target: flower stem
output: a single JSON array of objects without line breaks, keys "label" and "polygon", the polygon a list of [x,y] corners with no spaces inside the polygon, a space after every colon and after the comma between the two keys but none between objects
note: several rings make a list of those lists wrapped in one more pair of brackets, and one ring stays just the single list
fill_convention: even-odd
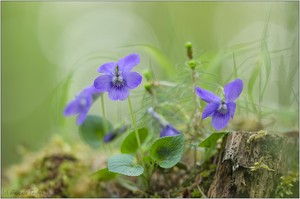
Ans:
[{"label": "flower stem", "polygon": [[196,85],[196,81],[195,77],[196,73],[195,69],[192,69],[192,79],[193,87],[194,101],[194,113],[192,114],[196,114],[197,110],[197,97],[195,89]]},{"label": "flower stem", "polygon": [[139,135],[137,130],[137,126],[135,118],[133,111],[132,104],[130,99],[130,95],[128,98],[128,103],[130,111],[130,113],[132,121],[134,128],[134,130],[135,132],[138,145],[139,149],[141,147],[141,143]]},{"label": "flower stem", "polygon": [[[197,97],[195,89],[196,85],[196,79],[195,77],[196,73],[195,69],[192,69],[192,77],[193,89],[194,105],[194,111],[192,117],[192,124],[194,132],[194,139],[196,139],[195,134],[199,132],[196,131],[198,131],[198,127],[196,123],[197,121],[198,123],[197,118],[198,112],[197,101]],[[197,157],[197,148],[195,145],[194,150],[194,166],[196,169]],[[193,123],[194,121],[195,123],[195,124]],[[200,123],[201,119],[199,122]]]},{"label": "flower stem", "polygon": [[108,129],[106,120],[105,111],[104,100],[104,96],[105,95],[101,94],[101,102],[102,114],[103,122],[105,133],[108,133]]},{"label": "flower stem", "polygon": [[[105,134],[108,133],[108,129],[106,117],[105,112],[104,97],[103,93],[102,95],[101,93],[101,104],[102,114],[104,129],[105,133],[104,131]],[[112,151],[110,143],[108,143],[109,152],[112,153]]]}]

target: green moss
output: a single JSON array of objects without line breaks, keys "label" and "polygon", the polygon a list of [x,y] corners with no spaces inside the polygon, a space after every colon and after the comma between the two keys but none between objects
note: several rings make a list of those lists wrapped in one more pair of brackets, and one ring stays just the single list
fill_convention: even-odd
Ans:
[{"label": "green moss", "polygon": [[154,195],[151,195],[150,198],[161,198],[161,197],[158,193],[154,193]]},{"label": "green moss", "polygon": [[275,197],[279,198],[298,197],[299,197],[299,189],[298,191],[299,183],[299,174],[298,172],[294,172],[284,176],[281,176],[280,181],[276,189],[275,193]]},{"label": "green moss", "polygon": [[200,174],[202,178],[206,178],[210,176],[211,174],[215,173],[216,167],[218,165],[214,164],[210,164],[208,169],[201,172]]},{"label": "green moss", "polygon": [[266,131],[262,130],[260,130],[260,131],[252,135],[248,138],[247,143],[251,143],[251,142],[259,140],[265,137],[268,133]]},{"label": "green moss", "polygon": [[259,161],[254,163],[254,165],[249,167],[250,171],[255,171],[259,169],[265,169],[269,171],[276,171],[273,169],[269,168],[269,166],[264,163],[263,158],[263,156]]},{"label": "green moss", "polygon": [[202,196],[201,192],[197,189],[194,189],[191,193],[191,198],[201,198]]},{"label": "green moss", "polygon": [[69,145],[65,143],[61,139],[56,137],[40,152],[36,154],[27,154],[23,163],[10,169],[7,177],[9,181],[3,189],[7,191],[1,197],[25,197],[23,198],[32,197],[84,197],[99,197],[103,196],[102,190],[99,184],[99,182],[89,177],[91,172],[85,160],[79,158],[75,155],[76,151],[75,149],[71,149]]}]

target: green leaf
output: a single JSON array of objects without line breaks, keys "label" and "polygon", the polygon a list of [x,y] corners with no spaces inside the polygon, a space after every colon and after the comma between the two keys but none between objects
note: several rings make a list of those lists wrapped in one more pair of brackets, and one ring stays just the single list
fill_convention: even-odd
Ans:
[{"label": "green leaf", "polygon": [[104,168],[104,169],[99,170],[91,174],[91,177],[97,180],[104,181],[108,181],[114,179],[117,175],[116,173],[112,172],[109,171],[108,168]]},{"label": "green leaf", "polygon": [[221,132],[217,133],[213,133],[198,145],[200,147],[209,147],[207,148],[214,146],[218,140],[219,139],[225,135],[229,133],[227,132]]},{"label": "green leaf", "polygon": [[[128,135],[124,140],[121,146],[121,153],[131,154],[136,152],[138,149],[138,144],[135,131],[134,131],[129,134]],[[140,128],[139,130],[138,128],[138,133],[140,140],[141,144],[145,141],[148,135],[148,129],[144,128]]]},{"label": "green leaf", "polygon": [[108,159],[108,170],[111,172],[113,172],[129,176],[138,176],[142,174],[144,170],[142,166],[134,164],[133,165],[134,157],[134,156],[127,154],[119,154],[113,156]]},{"label": "green leaf", "polygon": [[184,136],[182,135],[178,135],[176,136],[170,136],[161,138],[154,142],[150,150],[150,156],[158,163],[160,167],[165,168],[170,168],[174,166],[181,160],[184,150]]},{"label": "green leaf", "polygon": [[179,169],[183,170],[187,170],[188,168],[183,162],[178,162],[176,165]]},{"label": "green leaf", "polygon": [[[97,148],[101,145],[103,138],[104,135],[106,134],[104,126],[104,121],[102,117],[93,115],[88,115],[86,119],[83,124],[79,127],[79,133],[82,139],[93,148]],[[107,127],[109,131],[112,130],[112,125],[108,120],[104,120],[107,122]]]}]

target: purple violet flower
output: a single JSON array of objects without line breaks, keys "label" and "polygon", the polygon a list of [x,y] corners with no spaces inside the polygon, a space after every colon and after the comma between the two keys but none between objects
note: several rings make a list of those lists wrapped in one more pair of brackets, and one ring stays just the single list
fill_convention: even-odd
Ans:
[{"label": "purple violet flower", "polygon": [[104,136],[103,141],[106,143],[113,141],[115,138],[126,131],[128,127],[125,125],[121,127],[111,131]]},{"label": "purple violet flower", "polygon": [[170,124],[161,116],[156,112],[154,110],[151,106],[149,109],[148,107],[148,113],[152,115],[160,124],[161,128],[160,135],[160,137],[173,136],[179,135],[180,133],[179,131]]},{"label": "purple violet flower", "polygon": [[229,82],[226,86],[225,84],[224,91],[225,99],[222,99],[218,96],[210,92],[199,87],[196,87],[196,92],[200,97],[202,100],[208,103],[204,110],[202,115],[202,119],[204,119],[210,116],[212,116],[212,126],[217,130],[219,130],[225,128],[228,123],[230,119],[230,117],[233,118],[235,111],[236,107],[236,103],[234,101],[238,98],[241,93],[243,89],[243,82],[241,79],[237,79],[231,82]]},{"label": "purple violet flower", "polygon": [[180,132],[171,125],[169,124],[168,124],[162,129],[161,129],[160,133],[160,137],[171,136],[175,136],[180,134]]},{"label": "purple violet flower", "polygon": [[94,84],[95,88],[102,92],[108,92],[108,95],[111,100],[124,100],[128,98],[130,90],[135,88],[140,85],[142,81],[142,77],[139,73],[135,72],[131,72],[131,69],[135,66],[140,62],[140,58],[138,54],[131,54],[121,59],[117,62],[112,62],[106,63],[102,65],[98,68],[98,72],[105,74],[100,76],[95,79]]},{"label": "purple violet flower", "polygon": [[108,133],[104,136],[103,141],[106,143],[111,142],[115,137],[116,139],[117,134],[112,133],[114,132],[110,132]]},{"label": "purple violet flower", "polygon": [[68,104],[65,108],[64,111],[64,116],[70,116],[78,114],[77,119],[76,121],[77,125],[81,125],[85,120],[87,116],[87,114],[89,110],[92,105],[93,101],[99,96],[100,92],[92,85],[87,87],[81,92],[70,102]]}]

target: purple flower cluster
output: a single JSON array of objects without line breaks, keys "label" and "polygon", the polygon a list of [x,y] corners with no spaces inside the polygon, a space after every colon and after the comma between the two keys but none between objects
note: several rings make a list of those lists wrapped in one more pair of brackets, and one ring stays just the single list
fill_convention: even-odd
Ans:
[{"label": "purple flower cluster", "polygon": [[196,93],[199,95],[202,100],[208,103],[204,110],[202,115],[202,119],[204,119],[210,116],[212,116],[212,126],[217,130],[219,130],[225,128],[231,118],[233,118],[235,111],[236,107],[236,103],[234,101],[238,98],[241,93],[243,89],[243,82],[241,79],[237,79],[233,81],[224,86],[224,93],[225,99],[222,99],[218,96],[210,92],[199,87],[196,87]]},{"label": "purple flower cluster", "polygon": [[[116,62],[109,62],[102,65],[98,68],[98,72],[102,74],[94,80],[94,85],[87,87],[72,100],[66,107],[64,111],[64,116],[69,116],[78,114],[77,119],[77,124],[81,125],[86,118],[87,114],[95,99],[101,93],[108,92],[108,95],[111,100],[124,100],[128,98],[131,89],[138,87],[142,81],[142,77],[139,73],[131,71],[140,61],[140,58],[138,54],[133,53],[123,58]],[[208,103],[203,112],[202,119],[212,116],[212,126],[217,130],[225,128],[231,118],[233,118],[235,112],[236,106],[235,100],[239,97],[243,89],[243,82],[241,79],[237,79],[224,86],[224,99],[222,99],[218,96],[206,90],[199,87],[194,88],[202,100]],[[160,137],[177,135],[181,133],[161,117],[152,109],[150,107],[149,113],[160,122],[162,128],[160,133]],[[106,142],[113,140],[116,135],[113,133],[108,133],[104,138],[105,143]]]},{"label": "purple flower cluster", "polygon": [[87,87],[81,92],[65,107],[64,111],[64,115],[66,116],[70,116],[78,114],[77,119],[76,121],[77,125],[81,125],[85,120],[88,112],[93,103],[94,99],[98,97],[100,93],[99,89],[98,91],[93,85]]},{"label": "purple flower cluster", "polygon": [[64,116],[70,116],[78,114],[77,119],[77,124],[80,125],[85,121],[88,112],[93,103],[95,97],[104,92],[108,92],[108,95],[111,100],[124,100],[128,98],[130,89],[133,89],[140,85],[142,81],[142,77],[139,73],[130,71],[135,66],[140,62],[140,58],[138,54],[130,54],[116,62],[112,62],[106,63],[102,65],[98,68],[98,72],[102,73],[104,74],[95,79],[94,84],[91,86],[87,87],[74,98],[66,107],[64,111]]}]

